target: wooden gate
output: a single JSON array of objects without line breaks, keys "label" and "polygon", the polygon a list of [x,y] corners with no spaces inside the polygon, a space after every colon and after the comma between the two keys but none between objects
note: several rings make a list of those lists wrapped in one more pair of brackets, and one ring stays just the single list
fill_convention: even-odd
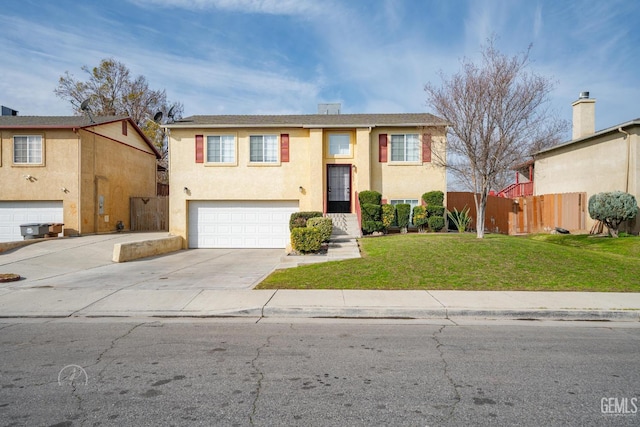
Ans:
[{"label": "wooden gate", "polygon": [[130,227],[131,231],[168,231],[168,223],[169,201],[169,197],[132,197],[130,200]]},{"label": "wooden gate", "polygon": [[537,196],[520,197],[512,200],[514,203],[511,222],[512,226],[511,234],[541,233],[553,231],[557,227],[574,232],[586,232],[586,226],[587,204],[586,193],[564,193],[562,194],[549,194]]}]

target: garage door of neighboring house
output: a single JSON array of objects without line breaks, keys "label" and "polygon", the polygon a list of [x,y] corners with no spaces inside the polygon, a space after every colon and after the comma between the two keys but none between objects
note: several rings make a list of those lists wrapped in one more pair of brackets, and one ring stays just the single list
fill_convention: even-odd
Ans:
[{"label": "garage door of neighboring house", "polygon": [[189,248],[285,248],[289,241],[289,221],[291,213],[299,211],[298,201],[189,201]]},{"label": "garage door of neighboring house", "polygon": [[0,201],[0,242],[18,241],[23,239],[20,229],[20,225],[32,223],[63,223],[63,201]]}]

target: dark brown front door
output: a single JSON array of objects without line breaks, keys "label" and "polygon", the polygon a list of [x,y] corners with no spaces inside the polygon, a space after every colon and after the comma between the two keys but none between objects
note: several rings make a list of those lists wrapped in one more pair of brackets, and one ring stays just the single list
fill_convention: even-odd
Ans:
[{"label": "dark brown front door", "polygon": [[327,213],[351,213],[351,165],[328,165],[327,176]]}]

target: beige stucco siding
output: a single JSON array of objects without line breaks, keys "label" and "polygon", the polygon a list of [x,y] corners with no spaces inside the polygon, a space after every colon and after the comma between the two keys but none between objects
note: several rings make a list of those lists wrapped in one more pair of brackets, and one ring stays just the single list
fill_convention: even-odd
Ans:
[{"label": "beige stucco siding", "polygon": [[[71,130],[62,130],[22,129],[20,130],[4,130],[0,132],[1,145],[0,154],[0,200],[7,201],[63,201],[63,207],[65,228],[71,229],[77,229],[78,223],[78,191],[79,185],[78,172],[78,135]],[[38,135],[42,137],[43,145],[43,163],[39,165],[31,165],[13,164],[13,136]]]},{"label": "beige stucco siding", "polygon": [[[81,172],[82,190],[81,201],[82,213],[80,233],[99,233],[115,231],[117,222],[122,221],[126,230],[130,225],[130,197],[139,196],[154,196],[156,189],[156,157],[148,150],[134,149],[127,145],[109,138],[91,132],[81,131],[82,137],[81,153],[82,163]],[[102,210],[98,205],[101,195],[103,203]]]},{"label": "beige stucco siding", "polygon": [[[627,191],[640,200],[640,161],[638,127],[634,127],[630,132],[630,136],[628,140],[623,133],[615,132],[571,144],[546,152],[536,155],[534,174],[534,193],[537,195],[576,192],[587,192],[587,199],[596,193],[612,191]],[[594,222],[589,216],[587,222],[587,228],[591,228]]]},{"label": "beige stucco siding", "polygon": [[379,148],[379,134],[385,134],[389,135],[407,133],[417,133],[415,128],[397,129],[377,128],[372,131],[371,144],[372,149],[371,162],[371,189],[380,192],[383,198],[389,201],[393,199],[420,199],[425,192],[439,190],[446,193],[446,174],[445,169],[438,160],[438,155],[443,158],[443,154],[436,155],[435,153],[444,153],[446,141],[446,137],[443,130],[431,129],[424,132],[432,135],[432,161],[423,163],[422,161],[411,163],[391,162],[391,145],[389,141],[387,162],[378,162]]},{"label": "beige stucco siding", "polygon": [[138,133],[128,121],[124,121],[127,129],[126,136],[123,132],[123,124],[122,120],[117,122],[109,123],[87,129],[98,134],[111,139],[114,141],[119,141],[120,143],[129,145],[129,146],[147,153],[153,153],[153,150],[148,145],[144,139],[142,139]]}]

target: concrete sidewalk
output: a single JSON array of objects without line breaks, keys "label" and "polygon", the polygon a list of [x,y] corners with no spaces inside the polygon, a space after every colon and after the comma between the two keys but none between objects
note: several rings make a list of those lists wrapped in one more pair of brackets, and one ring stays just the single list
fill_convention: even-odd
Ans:
[{"label": "concrete sidewalk", "polygon": [[0,288],[0,317],[8,318],[33,317],[208,317],[295,318],[387,318],[410,319],[453,319],[462,317],[480,319],[543,319],[640,321],[640,293],[612,293],[457,291],[371,291],[349,290],[212,290],[202,289],[180,290],[47,288],[7,289]]}]

